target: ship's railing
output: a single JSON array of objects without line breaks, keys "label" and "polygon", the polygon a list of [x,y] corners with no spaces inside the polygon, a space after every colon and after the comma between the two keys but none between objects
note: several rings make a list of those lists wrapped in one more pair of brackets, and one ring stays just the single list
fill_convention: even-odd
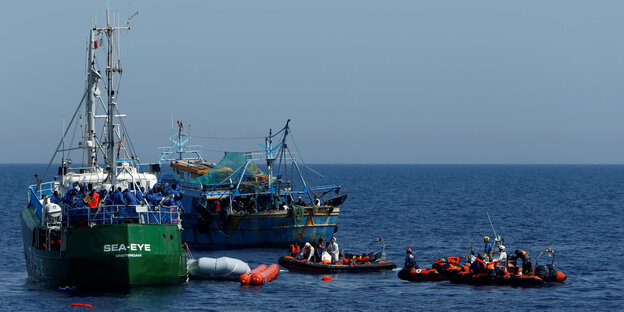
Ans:
[{"label": "ship's railing", "polygon": [[151,224],[176,224],[180,223],[180,210],[178,206],[158,206],[136,205],[105,205],[107,206],[89,207],[63,207],[63,224],[71,226],[97,224],[113,224],[128,223]]},{"label": "ship's railing", "polygon": [[38,217],[41,219],[42,215],[42,205],[40,200],[44,194],[48,197],[51,197],[53,193],[54,189],[54,182],[47,182],[45,183],[41,183],[37,189],[37,185],[33,185],[29,186],[28,191],[28,200],[30,204],[34,209]]}]

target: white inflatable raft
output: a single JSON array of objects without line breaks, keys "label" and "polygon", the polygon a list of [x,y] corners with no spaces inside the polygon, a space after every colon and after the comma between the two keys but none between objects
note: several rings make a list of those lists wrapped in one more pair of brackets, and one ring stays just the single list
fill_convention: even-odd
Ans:
[{"label": "white inflatable raft", "polygon": [[248,264],[240,260],[227,257],[214,258],[204,257],[197,259],[188,259],[188,271],[191,278],[225,280],[239,280],[240,275],[247,273],[251,270]]}]

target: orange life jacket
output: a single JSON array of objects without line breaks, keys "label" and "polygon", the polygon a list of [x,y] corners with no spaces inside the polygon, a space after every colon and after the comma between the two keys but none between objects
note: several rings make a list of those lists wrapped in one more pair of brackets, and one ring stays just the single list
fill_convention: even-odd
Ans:
[{"label": "orange life jacket", "polygon": [[490,270],[494,270],[495,268],[495,263],[493,262],[488,262],[486,268]]},{"label": "orange life jacket", "polygon": [[91,202],[89,203],[89,207],[96,207],[98,205],[99,201],[99,194],[95,192],[91,198]]}]

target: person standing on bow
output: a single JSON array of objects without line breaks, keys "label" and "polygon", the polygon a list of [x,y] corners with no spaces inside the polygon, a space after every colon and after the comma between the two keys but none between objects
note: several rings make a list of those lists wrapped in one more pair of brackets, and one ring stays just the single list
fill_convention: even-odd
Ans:
[{"label": "person standing on bow", "polygon": [[491,259],[493,250],[492,249],[492,244],[488,241],[491,239],[487,236],[485,236],[484,239],[484,249],[483,251],[484,255],[488,257],[488,259]]},{"label": "person standing on bow", "polygon": [[404,264],[404,268],[406,268],[410,269],[414,268],[418,269],[419,267],[416,262],[413,254],[411,248],[407,248],[406,250],[406,254]]}]

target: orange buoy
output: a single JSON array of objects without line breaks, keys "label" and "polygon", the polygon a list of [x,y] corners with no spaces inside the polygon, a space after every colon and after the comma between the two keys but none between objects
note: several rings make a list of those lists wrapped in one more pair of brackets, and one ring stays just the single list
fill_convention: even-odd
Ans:
[{"label": "orange buoy", "polygon": [[261,264],[255,268],[248,273],[242,274],[239,278],[240,283],[243,285],[248,285],[251,281],[251,275],[255,274],[253,273],[258,273],[267,269],[267,267],[265,264]]},{"label": "orange buoy", "polygon": [[258,285],[260,285],[264,283],[269,282],[275,279],[279,273],[279,266],[276,264],[271,264],[269,267],[262,271],[251,275],[251,284]]},{"label": "orange buoy", "polygon": [[565,281],[567,277],[564,273],[560,272],[557,272],[556,278],[555,281],[560,283],[564,281],[564,279]]},{"label": "orange buoy", "polygon": [[331,277],[326,275],[327,276],[323,276],[322,279],[324,281],[330,281],[332,280]]},{"label": "orange buoy", "polygon": [[72,307],[86,307],[91,308],[94,306],[90,304],[84,304],[74,303],[76,304],[71,304]]}]

